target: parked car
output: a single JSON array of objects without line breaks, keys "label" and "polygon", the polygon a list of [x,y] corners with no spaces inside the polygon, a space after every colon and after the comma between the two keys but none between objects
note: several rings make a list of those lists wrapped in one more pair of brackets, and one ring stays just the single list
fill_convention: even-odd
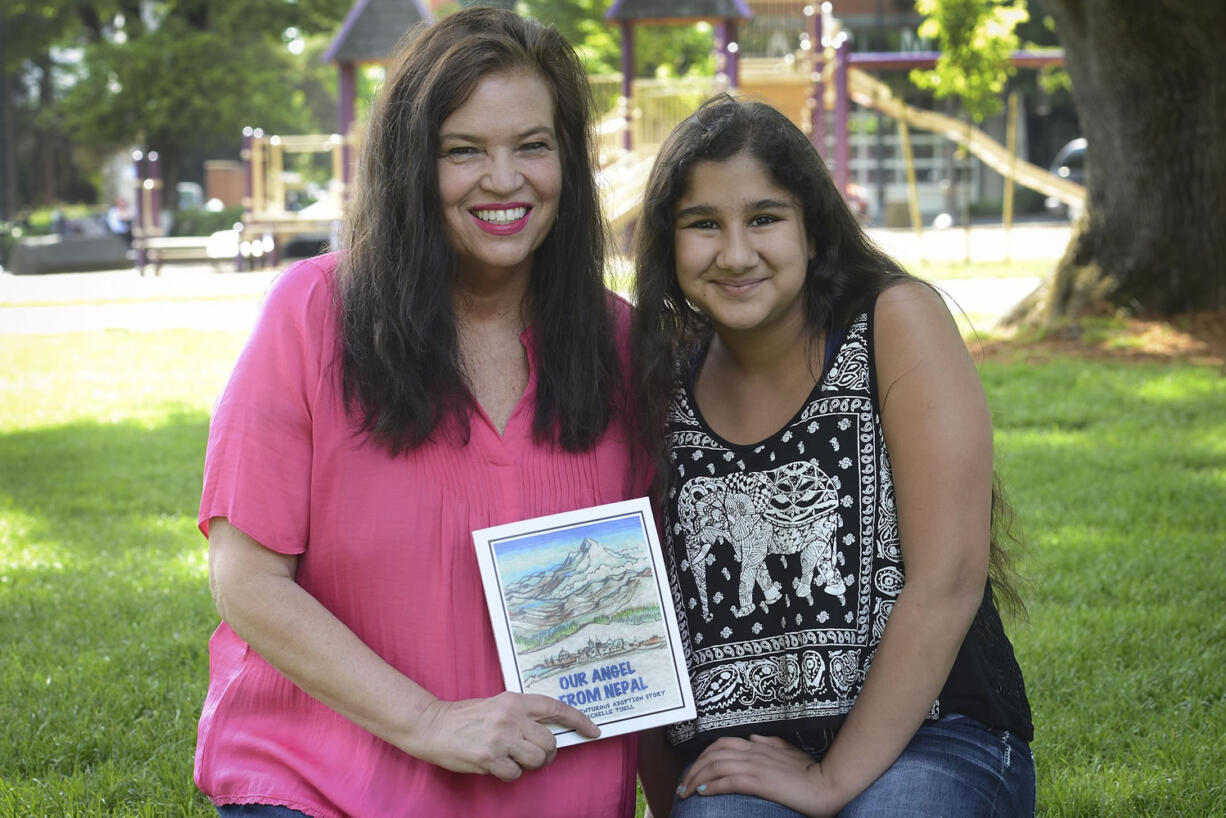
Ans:
[{"label": "parked car", "polygon": [[[1058,151],[1049,168],[1052,173],[1080,184],[1085,184],[1085,161],[1087,142],[1086,138],[1077,138],[1068,142]],[[1047,211],[1054,216],[1075,221],[1080,215],[1080,209],[1070,207],[1055,197],[1046,197],[1045,204]]]}]

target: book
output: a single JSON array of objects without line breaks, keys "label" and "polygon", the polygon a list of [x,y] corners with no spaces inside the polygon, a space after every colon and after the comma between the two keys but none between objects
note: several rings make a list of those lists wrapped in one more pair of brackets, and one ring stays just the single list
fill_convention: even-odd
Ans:
[{"label": "book", "polygon": [[[651,507],[646,497],[475,530],[473,537],[506,688],[512,692],[543,694],[564,701],[582,711],[601,728],[601,739],[694,718],[695,708]],[[559,748],[590,740],[571,729],[551,724]]]}]

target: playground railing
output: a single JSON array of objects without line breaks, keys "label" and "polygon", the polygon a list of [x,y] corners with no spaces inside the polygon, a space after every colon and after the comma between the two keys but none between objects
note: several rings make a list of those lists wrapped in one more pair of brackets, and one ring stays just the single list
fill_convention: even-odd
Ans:
[{"label": "playground railing", "polygon": [[656,80],[647,79],[635,81],[632,108],[633,146],[636,151],[654,153],[675,126],[695,111],[701,102],[719,90],[720,84],[715,77],[688,77],[676,79]]}]

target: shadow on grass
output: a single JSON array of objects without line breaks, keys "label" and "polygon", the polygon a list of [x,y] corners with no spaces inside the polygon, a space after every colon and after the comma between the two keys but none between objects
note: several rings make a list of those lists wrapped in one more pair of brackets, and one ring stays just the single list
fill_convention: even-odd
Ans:
[{"label": "shadow on grass", "polygon": [[1,799],[18,814],[132,814],[152,808],[156,814],[197,814],[206,804],[190,784],[195,725],[207,680],[207,638],[218,621],[207,590],[206,545],[195,526],[208,419],[204,412],[177,412],[156,425],[83,423],[0,434],[0,642],[6,649],[0,673],[0,710],[13,714],[0,733],[0,777],[11,785]]}]

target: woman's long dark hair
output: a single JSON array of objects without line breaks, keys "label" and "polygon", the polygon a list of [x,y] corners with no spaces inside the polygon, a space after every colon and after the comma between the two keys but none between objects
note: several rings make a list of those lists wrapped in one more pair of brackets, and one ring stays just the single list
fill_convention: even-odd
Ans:
[{"label": "woman's long dark hair", "polygon": [[[674,239],[676,204],[685,192],[693,166],[700,161],[723,161],[743,152],[758,160],[777,185],[790,192],[802,206],[805,233],[815,244],[816,252],[807,269],[803,293],[806,320],[814,335],[827,326],[846,329],[857,316],[871,309],[881,291],[904,280],[917,280],[871,241],[846,203],[812,143],[786,116],[765,103],[739,100],[723,93],[706,101],[697,112],[677,126],[663,144],[648,181],[634,243],[636,311],[632,323],[631,345],[636,387],[635,426],[643,448],[650,453],[660,475],[667,474],[663,422],[677,383],[677,361],[687,360],[711,338],[712,323],[688,302],[677,280]],[[1022,611],[1012,560],[1004,543],[1017,540],[1012,531],[1013,512],[994,476],[989,571],[995,592],[1009,610]]]},{"label": "woman's long dark hair", "polygon": [[343,387],[346,403],[357,412],[361,431],[396,455],[416,448],[442,430],[468,440],[467,411],[473,400],[460,355],[452,296],[459,264],[445,234],[438,189],[439,130],[444,120],[465,102],[480,81],[492,73],[526,69],[539,75],[551,91],[563,182],[556,223],[534,255],[527,304],[536,335],[536,394],[534,434],[538,441],[551,440],[572,451],[591,447],[610,422],[619,367],[613,344],[611,311],[603,283],[606,231],[593,172],[592,99],[585,72],[570,46],[556,30],[497,8],[475,8],[459,12],[417,32],[397,60],[375,104],[362,145],[356,189],[346,215],[345,252],[338,266],[339,304],[343,334]]}]

